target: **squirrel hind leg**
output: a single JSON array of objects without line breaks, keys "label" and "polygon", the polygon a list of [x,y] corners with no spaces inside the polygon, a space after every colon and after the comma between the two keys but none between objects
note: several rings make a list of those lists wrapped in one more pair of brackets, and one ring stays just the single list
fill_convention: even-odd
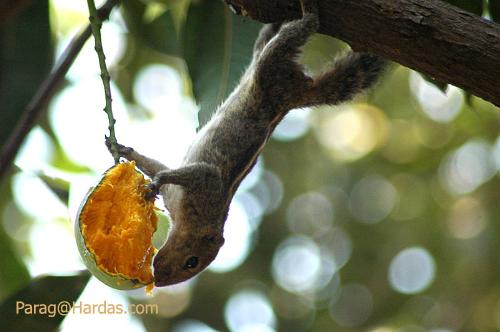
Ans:
[{"label": "squirrel hind leg", "polygon": [[[291,95],[291,91],[296,91],[313,80],[304,73],[304,68],[296,60],[301,48],[306,42],[310,36],[316,32],[319,26],[319,20],[317,14],[310,12],[305,12],[302,19],[292,21],[282,24],[275,36],[271,37],[262,49],[259,55],[255,60],[254,65],[254,77],[256,85],[259,89],[275,99],[294,99]],[[286,104],[288,100],[281,100]]]},{"label": "squirrel hind leg", "polygon": [[344,56],[335,61],[333,67],[321,75],[315,78],[311,88],[308,92],[308,99],[303,101],[306,105],[301,106],[311,106],[325,104],[338,104],[352,99],[358,94],[374,85],[383,72],[387,64],[386,60],[378,56],[366,53],[361,53],[349,52]]},{"label": "squirrel hind leg", "polygon": [[[266,24],[262,27],[256,40],[254,44],[254,58],[259,56],[261,51],[268,42],[279,32],[281,27],[286,23],[283,22],[274,23]],[[314,21],[308,24],[317,26],[312,30],[316,30],[318,29],[317,25],[319,25],[318,16],[318,9],[316,0],[300,0],[300,3],[303,17],[299,25],[307,24],[307,22]]]},{"label": "squirrel hind leg", "polygon": [[278,33],[281,27],[282,23],[281,22],[279,23],[275,23],[267,24],[262,27],[256,40],[254,44],[253,57],[257,58],[260,54],[265,45]]}]

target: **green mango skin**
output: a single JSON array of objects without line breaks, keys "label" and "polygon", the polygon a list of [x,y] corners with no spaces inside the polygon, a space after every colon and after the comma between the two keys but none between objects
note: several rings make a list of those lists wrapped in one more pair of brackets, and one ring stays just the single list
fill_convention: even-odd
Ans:
[{"label": "green mango skin", "polygon": [[87,268],[95,277],[108,286],[120,290],[130,290],[140,288],[147,285],[141,283],[137,280],[124,278],[123,276],[110,274],[104,271],[97,266],[95,256],[88,249],[82,234],[80,219],[80,215],[87,202],[89,197],[99,185],[100,183],[96,186],[91,188],[85,197],[81,205],[80,205],[74,227],[76,241],[79,252],[84,263]]},{"label": "green mango skin", "polygon": [[[80,215],[87,202],[89,197],[100,184],[104,178],[107,172],[107,170],[98,184],[90,189],[86,195],[79,208],[74,226],[75,237],[78,249],[84,263],[87,268],[95,277],[108,286],[120,290],[130,290],[143,287],[148,285],[142,283],[138,280],[134,279],[130,279],[118,274],[111,274],[98,267],[96,261],[94,254],[88,249],[82,234],[80,219]],[[170,225],[170,221],[166,215],[157,213],[158,219],[158,226],[156,231],[153,235],[153,242],[157,248],[165,241]]]}]

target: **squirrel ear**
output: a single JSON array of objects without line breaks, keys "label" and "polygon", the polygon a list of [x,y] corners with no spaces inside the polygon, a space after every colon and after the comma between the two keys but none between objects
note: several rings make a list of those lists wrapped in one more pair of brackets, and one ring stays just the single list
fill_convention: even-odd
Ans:
[{"label": "squirrel ear", "polygon": [[206,235],[202,238],[204,242],[208,243],[209,244],[214,244],[220,247],[221,246],[223,245],[225,241],[222,235],[218,234],[214,235]]}]

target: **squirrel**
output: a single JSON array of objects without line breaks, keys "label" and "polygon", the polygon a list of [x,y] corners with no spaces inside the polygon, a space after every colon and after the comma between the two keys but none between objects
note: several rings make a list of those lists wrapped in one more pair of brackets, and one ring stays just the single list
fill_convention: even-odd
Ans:
[{"label": "squirrel", "polygon": [[258,157],[276,126],[291,109],[326,104],[337,104],[352,99],[355,95],[372,86],[383,72],[387,62],[381,57],[365,53],[350,52],[335,61],[332,68],[317,77],[311,77],[304,73],[304,69],[296,60],[301,48],[312,34],[316,33],[319,27],[317,0],[300,0],[303,15],[301,19],[283,23],[264,24],[255,42],[252,60],[236,88],[218,108],[211,119],[198,133],[183,159],[182,167],[170,169],[159,162],[140,154],[132,148],[118,144],[117,148],[121,157],[136,162],[137,167],[153,180],[149,186],[151,200],[160,193],[173,223],[165,243],[155,256],[153,262],[155,286],[159,287],[178,283],[191,278],[206,268],[215,258],[224,242],[223,231],[231,201],[239,185],[255,164]]}]

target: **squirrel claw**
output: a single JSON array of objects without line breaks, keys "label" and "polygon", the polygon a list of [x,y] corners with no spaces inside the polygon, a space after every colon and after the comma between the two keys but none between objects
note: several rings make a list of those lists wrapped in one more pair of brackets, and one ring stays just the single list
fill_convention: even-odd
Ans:
[{"label": "squirrel claw", "polygon": [[[122,157],[125,157],[131,154],[134,150],[133,148],[125,146],[119,143],[116,143],[116,146],[118,154]],[[106,146],[111,153],[111,140],[110,142],[109,137],[106,136],[105,143]]]},{"label": "squirrel claw", "polygon": [[147,189],[145,196],[146,200],[154,200],[156,199],[159,192],[159,187],[153,182],[149,183],[151,184],[146,185],[146,189]]}]

